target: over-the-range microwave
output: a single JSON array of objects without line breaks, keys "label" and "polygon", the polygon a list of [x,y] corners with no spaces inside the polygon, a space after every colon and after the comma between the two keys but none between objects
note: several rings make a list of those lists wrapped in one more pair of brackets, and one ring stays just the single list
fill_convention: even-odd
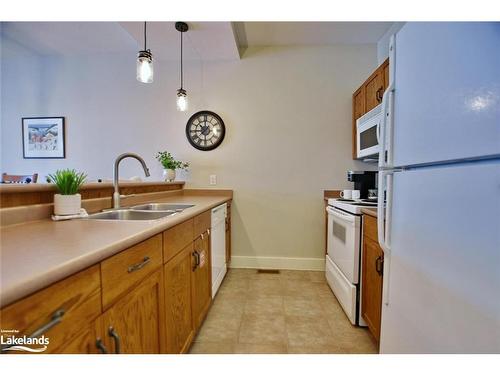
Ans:
[{"label": "over-the-range microwave", "polygon": [[382,111],[381,104],[380,104],[356,120],[357,134],[357,158],[378,158],[379,148],[379,130],[382,119]]}]

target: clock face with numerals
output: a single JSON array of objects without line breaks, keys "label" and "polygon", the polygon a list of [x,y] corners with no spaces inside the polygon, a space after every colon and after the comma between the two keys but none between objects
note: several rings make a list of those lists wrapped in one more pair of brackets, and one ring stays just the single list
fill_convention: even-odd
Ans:
[{"label": "clock face with numerals", "polygon": [[186,125],[186,135],[189,142],[192,146],[199,150],[206,151],[212,150],[218,147],[223,141],[225,134],[225,126],[223,120],[216,113],[209,111],[200,111],[191,116]]}]

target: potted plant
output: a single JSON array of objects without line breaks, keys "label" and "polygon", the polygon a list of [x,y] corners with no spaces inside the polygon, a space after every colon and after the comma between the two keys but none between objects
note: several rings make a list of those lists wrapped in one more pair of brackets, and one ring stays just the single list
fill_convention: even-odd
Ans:
[{"label": "potted plant", "polygon": [[189,166],[189,162],[184,162],[177,160],[167,151],[157,152],[156,158],[162,165],[164,169],[163,174],[164,180],[168,182],[174,181],[176,177],[176,170],[179,169],[187,170]]},{"label": "potted plant", "polygon": [[84,182],[87,176],[85,173],[79,173],[74,170],[66,169],[62,170],[58,170],[53,174],[49,174],[48,179],[55,184],[60,194],[54,194],[54,215],[75,215],[80,213],[81,207],[81,196],[78,192],[81,186]]}]

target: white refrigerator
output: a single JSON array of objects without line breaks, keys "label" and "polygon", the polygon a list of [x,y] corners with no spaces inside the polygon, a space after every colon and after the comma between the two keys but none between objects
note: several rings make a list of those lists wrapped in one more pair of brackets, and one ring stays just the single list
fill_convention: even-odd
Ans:
[{"label": "white refrigerator", "polygon": [[390,39],[390,84],[383,97],[383,118],[379,131],[380,146],[379,165],[379,196],[386,199],[379,199],[378,210],[379,241],[384,253],[384,272],[380,353],[500,353],[500,23],[408,23]]}]

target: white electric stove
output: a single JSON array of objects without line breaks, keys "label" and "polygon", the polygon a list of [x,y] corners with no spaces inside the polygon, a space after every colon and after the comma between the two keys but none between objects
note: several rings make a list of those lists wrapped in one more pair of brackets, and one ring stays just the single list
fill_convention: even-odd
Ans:
[{"label": "white electric stove", "polygon": [[361,317],[361,248],[362,216],[360,211],[364,208],[377,207],[376,201],[360,200],[356,201],[337,198],[328,200],[328,205],[326,209],[328,214],[327,251],[325,269],[327,282],[334,293],[352,324],[366,326],[366,324]]}]

